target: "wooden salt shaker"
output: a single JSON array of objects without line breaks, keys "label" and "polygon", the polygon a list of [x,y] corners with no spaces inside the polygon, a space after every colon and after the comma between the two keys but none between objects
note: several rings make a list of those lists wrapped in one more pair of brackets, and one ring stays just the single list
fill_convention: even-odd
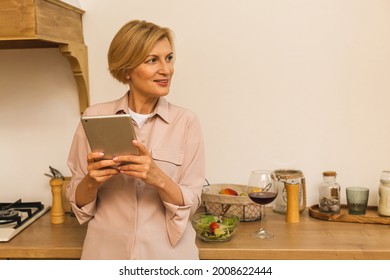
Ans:
[{"label": "wooden salt shaker", "polygon": [[51,190],[52,194],[52,198],[51,217],[51,223],[54,224],[60,224],[64,223],[65,219],[65,213],[62,202],[62,187],[64,182],[63,179],[59,178],[52,178],[50,181]]},{"label": "wooden salt shaker", "polygon": [[299,223],[300,219],[299,210],[299,183],[287,183],[286,181],[285,185],[287,193],[287,203],[286,222],[289,223]]}]

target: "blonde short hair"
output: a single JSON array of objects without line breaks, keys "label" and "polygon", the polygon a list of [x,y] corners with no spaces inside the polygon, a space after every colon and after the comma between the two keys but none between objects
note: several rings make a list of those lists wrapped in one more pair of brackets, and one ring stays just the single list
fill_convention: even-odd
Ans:
[{"label": "blonde short hair", "polygon": [[110,45],[108,53],[108,68],[112,76],[120,82],[125,84],[129,82],[126,78],[129,69],[131,70],[140,65],[150,52],[157,41],[166,38],[168,39],[173,50],[174,47],[172,32],[169,28],[159,26],[153,23],[141,20],[132,20],[124,25],[115,35]]}]

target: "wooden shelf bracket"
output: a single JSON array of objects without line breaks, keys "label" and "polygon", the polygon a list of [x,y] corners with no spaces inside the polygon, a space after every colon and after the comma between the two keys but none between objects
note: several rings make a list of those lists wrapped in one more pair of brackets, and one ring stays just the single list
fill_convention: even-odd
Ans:
[{"label": "wooden shelf bracket", "polygon": [[83,44],[78,44],[72,43],[70,44],[64,44],[59,46],[59,50],[68,60],[71,66],[72,70],[78,89],[79,95],[79,99],[80,113],[82,114],[89,104],[89,87],[88,64],[88,58],[87,47]]}]

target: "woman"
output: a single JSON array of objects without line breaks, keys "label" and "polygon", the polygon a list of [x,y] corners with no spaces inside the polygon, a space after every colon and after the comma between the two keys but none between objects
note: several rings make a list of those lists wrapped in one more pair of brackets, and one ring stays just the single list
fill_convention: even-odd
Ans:
[{"label": "woman", "polygon": [[[171,104],[164,98],[169,92],[171,81],[174,71],[174,58],[172,34],[170,30],[145,21],[133,20],[124,25],[113,38],[108,53],[109,71],[114,78],[129,86],[129,90],[121,99],[92,106],[85,111],[84,116],[129,113],[133,118],[137,139],[132,143],[139,149],[139,155],[118,156],[108,160],[102,160],[103,153],[92,153],[81,125],[77,128],[68,158],[68,165],[72,174],[72,180],[66,191],[74,213],[81,224],[89,222],[81,259],[198,259],[198,250],[195,244],[195,233],[191,226],[190,218],[201,204],[201,192],[204,181],[204,146],[199,122],[196,116],[188,110]],[[105,168],[110,166],[121,166],[116,168]]]}]

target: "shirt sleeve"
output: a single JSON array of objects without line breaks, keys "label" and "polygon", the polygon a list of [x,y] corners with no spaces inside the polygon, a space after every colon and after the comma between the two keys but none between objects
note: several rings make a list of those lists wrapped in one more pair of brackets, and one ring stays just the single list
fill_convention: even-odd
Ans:
[{"label": "shirt sleeve", "polygon": [[179,206],[164,202],[164,204],[166,211],[166,225],[169,239],[172,246],[175,246],[180,239],[188,224],[188,222],[191,217],[201,205],[201,195],[203,186],[205,179],[205,164],[204,145],[203,138],[199,122],[197,118],[194,115],[187,127],[186,136],[185,154],[182,168],[182,172],[178,183],[184,199],[184,206]]},{"label": "shirt sleeve", "polygon": [[67,188],[67,197],[71,205],[73,213],[74,213],[80,224],[86,223],[88,221],[93,217],[96,211],[96,200],[80,208],[76,204],[76,200],[75,195],[77,187],[81,180],[86,176],[87,172],[87,154],[90,149],[85,135],[84,131],[80,122],[76,130],[71,147],[68,158],[68,166],[72,174],[72,178],[70,183]]}]

